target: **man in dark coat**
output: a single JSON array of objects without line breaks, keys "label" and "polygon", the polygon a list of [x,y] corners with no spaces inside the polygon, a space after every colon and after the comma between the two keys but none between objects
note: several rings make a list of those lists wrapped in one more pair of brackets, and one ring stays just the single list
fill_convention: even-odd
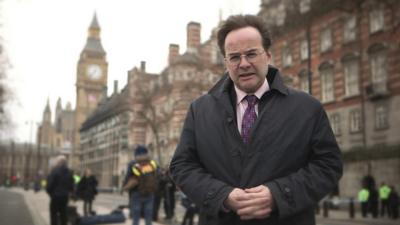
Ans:
[{"label": "man in dark coat", "polygon": [[179,143],[170,165],[171,174],[176,184],[200,208],[199,225],[261,224],[266,225],[315,225],[314,209],[319,200],[335,188],[342,174],[341,154],[325,112],[320,102],[308,94],[286,87],[278,70],[270,65],[271,57],[269,50],[271,42],[268,30],[263,22],[259,17],[248,15],[230,16],[221,26],[218,32],[218,44],[225,61],[227,72],[209,92],[192,103],[188,111]]},{"label": "man in dark coat", "polygon": [[60,220],[61,225],[67,225],[67,207],[69,195],[72,194],[74,185],[73,176],[71,170],[67,166],[66,156],[61,155],[56,158],[55,162],[55,166],[48,177],[46,190],[50,197],[50,225],[58,225]]}]

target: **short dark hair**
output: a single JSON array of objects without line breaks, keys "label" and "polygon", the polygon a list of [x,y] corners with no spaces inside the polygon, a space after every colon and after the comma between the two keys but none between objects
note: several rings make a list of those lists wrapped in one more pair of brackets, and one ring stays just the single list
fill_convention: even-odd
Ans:
[{"label": "short dark hair", "polygon": [[218,31],[217,35],[218,45],[221,53],[225,57],[225,50],[224,48],[226,36],[227,36],[229,32],[242,28],[247,27],[253,27],[259,31],[262,38],[262,43],[265,50],[269,49],[271,45],[271,38],[270,33],[265,22],[259,17],[254,15],[232,15],[225,20],[221,25]]}]

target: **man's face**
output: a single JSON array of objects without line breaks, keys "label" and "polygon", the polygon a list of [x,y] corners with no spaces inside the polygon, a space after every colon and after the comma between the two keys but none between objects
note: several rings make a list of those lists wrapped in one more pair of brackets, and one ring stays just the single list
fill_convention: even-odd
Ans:
[{"label": "man's face", "polygon": [[235,85],[241,90],[247,93],[254,93],[263,83],[268,70],[268,66],[271,57],[269,52],[263,48],[261,35],[258,30],[252,27],[245,27],[229,32],[225,39],[225,64],[231,78]]}]

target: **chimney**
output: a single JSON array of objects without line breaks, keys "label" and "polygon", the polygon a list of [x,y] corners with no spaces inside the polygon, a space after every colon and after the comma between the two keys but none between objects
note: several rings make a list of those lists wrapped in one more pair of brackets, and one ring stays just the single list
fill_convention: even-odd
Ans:
[{"label": "chimney", "polygon": [[118,80],[114,80],[114,85],[113,94],[117,94],[118,92]]},{"label": "chimney", "polygon": [[168,61],[169,65],[171,65],[179,55],[179,45],[175,44],[170,44],[169,46],[169,50]]},{"label": "chimney", "polygon": [[100,102],[103,100],[106,100],[107,98],[107,87],[103,87],[102,94],[102,100]]},{"label": "chimney", "polygon": [[146,72],[146,62],[145,61],[141,61],[141,65],[140,68],[141,72]]},{"label": "chimney", "polygon": [[200,46],[201,40],[200,34],[201,30],[201,26],[200,23],[194,22],[190,22],[187,26],[187,52],[193,53],[197,52],[198,47]]}]

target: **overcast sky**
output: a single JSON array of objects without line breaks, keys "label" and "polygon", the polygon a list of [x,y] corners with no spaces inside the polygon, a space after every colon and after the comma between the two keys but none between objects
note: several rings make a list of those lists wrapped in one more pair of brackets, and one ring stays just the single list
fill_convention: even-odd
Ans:
[{"label": "overcast sky", "polygon": [[109,94],[112,89],[114,80],[118,80],[120,90],[126,83],[127,71],[136,66],[140,67],[140,61],[146,61],[146,70],[153,73],[158,73],[167,65],[168,48],[170,43],[179,44],[181,55],[186,49],[186,26],[189,21],[201,22],[202,28],[201,38],[203,43],[209,38],[211,31],[218,23],[221,10],[223,19],[231,14],[242,13],[256,14],[259,10],[260,0],[0,0],[0,24],[0,30],[11,67],[7,73],[7,85],[12,89],[14,97],[6,109],[13,119],[13,130],[1,135],[3,139],[13,137],[19,142],[35,140],[37,125],[42,119],[42,113],[49,97],[53,120],[56,101],[58,97],[62,98],[63,108],[68,101],[75,107],[75,93],[76,69],[80,53],[86,42],[88,28],[96,11],[101,29],[101,41],[106,52],[109,65],[108,76]]}]

